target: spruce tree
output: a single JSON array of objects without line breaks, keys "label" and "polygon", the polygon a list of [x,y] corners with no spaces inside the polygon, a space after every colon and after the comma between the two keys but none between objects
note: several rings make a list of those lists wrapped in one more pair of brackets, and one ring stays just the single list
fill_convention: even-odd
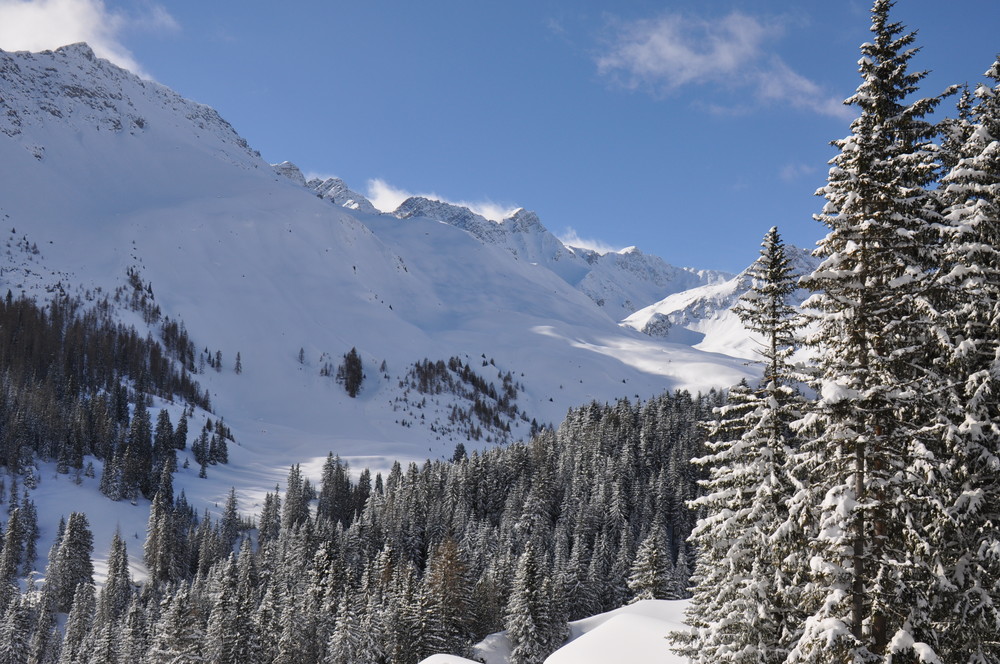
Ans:
[{"label": "spruce tree", "polygon": [[544,659],[561,645],[567,634],[567,627],[560,617],[553,598],[555,586],[539,553],[535,549],[533,541],[529,541],[524,551],[519,558],[508,605],[505,624],[512,646],[510,658],[511,664],[540,664]]},{"label": "spruce tree", "polygon": [[658,525],[654,526],[640,546],[630,571],[628,586],[632,594],[632,602],[655,599],[677,599],[669,596],[672,590],[674,567],[664,533]]},{"label": "spruce tree", "polygon": [[65,530],[49,566],[51,574],[47,575],[46,584],[53,583],[51,591],[55,610],[65,612],[69,611],[77,588],[81,584],[93,586],[93,566],[91,558],[93,550],[93,538],[86,514],[73,511],[68,519]]},{"label": "spruce tree", "polygon": [[27,660],[27,655],[31,631],[29,613],[26,599],[18,595],[7,607],[0,623],[0,664],[24,664]]},{"label": "spruce tree", "polygon": [[934,531],[934,559],[941,573],[935,588],[935,622],[944,625],[936,650],[944,661],[1000,663],[996,634],[1000,628],[1000,545],[1000,484],[996,481],[1000,462],[1000,222],[1000,57],[985,74],[992,84],[977,86],[974,106],[967,96],[960,107],[960,126],[951,135],[959,138],[951,151],[955,158],[938,191],[945,221],[941,226],[943,263],[938,273],[938,305],[935,318],[944,389],[941,393],[944,444],[938,471],[948,487]]},{"label": "spruce tree", "polygon": [[107,579],[101,591],[98,606],[98,615],[101,621],[106,624],[116,624],[123,616],[129,605],[133,589],[126,545],[117,529],[114,535],[108,560],[108,568]]},{"label": "spruce tree", "polygon": [[816,252],[824,261],[804,282],[817,293],[808,303],[816,312],[816,330],[811,340],[817,350],[819,399],[812,417],[823,431],[805,444],[814,465],[804,486],[818,513],[818,531],[812,542],[814,579],[804,590],[810,616],[805,622],[803,635],[790,655],[789,662],[864,662],[906,657],[923,648],[933,653],[934,629],[927,614],[935,573],[923,554],[931,545],[926,528],[939,489],[924,470],[934,457],[933,386],[938,383],[926,373],[932,338],[924,300],[939,259],[934,238],[935,204],[927,188],[935,179],[938,167],[933,125],[922,118],[940,102],[940,96],[908,101],[927,72],[909,72],[915,36],[890,19],[891,0],[876,0],[872,9],[872,42],[862,45],[859,66],[862,82],[848,103],[860,111],[848,137],[833,144],[841,150],[832,162],[827,185],[818,192],[828,200],[818,219],[830,229]]},{"label": "spruce tree", "polygon": [[205,654],[205,640],[204,617],[189,592],[188,588],[183,584],[164,601],[163,611],[155,626],[153,640],[145,661],[151,664],[198,664],[211,661]]},{"label": "spruce tree", "polygon": [[783,662],[798,628],[794,608],[798,602],[793,590],[801,580],[797,557],[789,552],[798,543],[778,534],[788,519],[787,500],[793,489],[788,460],[797,446],[790,424],[801,415],[802,400],[794,388],[795,377],[787,360],[796,347],[797,314],[790,302],[798,281],[777,228],[771,228],[764,238],[759,258],[751,268],[752,286],[733,309],[745,326],[761,338],[759,353],[765,365],[759,387],[752,392],[745,384],[731,390],[728,407],[717,410],[719,418],[711,424],[710,454],[695,460],[709,469],[705,495],[690,504],[705,513],[691,536],[699,551],[694,596],[688,612],[693,631],[678,636],[679,650],[697,662]]},{"label": "spruce tree", "polygon": [[86,653],[84,649],[85,641],[93,623],[95,611],[95,591],[93,585],[89,583],[80,583],[77,587],[66,624],[59,664],[75,664],[86,661]]},{"label": "spruce tree", "polygon": [[446,537],[430,556],[424,580],[433,618],[434,628],[438,635],[440,643],[436,652],[462,655],[469,644],[472,613],[471,599],[472,593],[472,585],[466,560],[456,540],[451,537]]}]

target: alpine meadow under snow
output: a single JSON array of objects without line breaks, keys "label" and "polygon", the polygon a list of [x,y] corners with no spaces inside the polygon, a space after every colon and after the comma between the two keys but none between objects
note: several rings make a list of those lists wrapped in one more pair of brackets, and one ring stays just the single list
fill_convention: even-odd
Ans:
[{"label": "alpine meadow under snow", "polygon": [[[0,51],[0,452],[3,525],[0,549],[0,663],[412,663],[767,662],[1000,664],[1000,204],[1000,60],[977,87],[924,99],[916,96],[923,73],[909,71],[915,35],[890,19],[891,1],[874,0],[871,43],[863,44],[850,134],[836,143],[819,220],[828,233],[813,253],[784,244],[777,226],[764,237],[759,260],[738,275],[674,266],[635,248],[606,253],[565,245],[525,208],[495,222],[461,206],[415,196],[384,213],[338,178],[308,180],[291,161],[270,166],[216,112],[100,59],[83,43],[37,53]],[[952,93],[958,104],[953,118],[930,120]]]}]

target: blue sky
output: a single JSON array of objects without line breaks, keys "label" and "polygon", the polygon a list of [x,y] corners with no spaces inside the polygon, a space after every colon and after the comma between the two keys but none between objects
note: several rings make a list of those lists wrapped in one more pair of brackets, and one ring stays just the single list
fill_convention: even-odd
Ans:
[{"label": "blue sky", "polygon": [[[675,264],[737,271],[753,260],[765,230],[777,223],[788,242],[810,247],[824,231],[811,217],[823,202],[812,194],[824,182],[832,140],[848,134],[851,112],[839,103],[857,87],[858,46],[868,38],[870,2],[859,0],[676,0],[672,2],[571,0],[446,0],[196,1],[0,0],[0,48],[38,50],[85,39],[101,54],[218,110],[268,161],[295,161],[306,173],[337,176],[384,204],[412,192],[496,211],[522,206],[536,211],[551,231],[615,249],[633,245]],[[899,0],[893,17],[918,32],[916,67],[932,70],[920,93],[930,96],[952,83],[978,83],[1000,49],[1000,4],[994,0]]]}]

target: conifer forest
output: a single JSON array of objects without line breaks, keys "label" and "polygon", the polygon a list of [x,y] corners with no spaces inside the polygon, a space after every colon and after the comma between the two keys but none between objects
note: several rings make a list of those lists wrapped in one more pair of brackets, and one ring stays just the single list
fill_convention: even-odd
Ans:
[{"label": "conifer forest", "polygon": [[[220,371],[221,351],[197,350],[183,323],[163,317],[152,303],[152,287],[130,272],[131,288],[110,298],[52,293],[48,303],[7,293],[0,303],[0,529],[0,664],[414,664],[438,652],[467,657],[485,636],[506,630],[512,664],[540,664],[568,639],[569,623],[645,599],[687,599],[687,628],[663,636],[663,648],[698,664],[1000,664],[1000,55],[981,82],[920,95],[925,72],[911,69],[919,36],[891,18],[892,0],[873,0],[870,41],[861,46],[858,88],[845,103],[857,113],[847,136],[836,141],[817,221],[824,228],[812,273],[797,274],[777,225],[766,234],[750,274],[753,285],[732,310],[760,342],[758,379],[700,394],[675,389],[652,398],[578,404],[555,426],[532,421],[527,441],[510,435],[529,416],[514,403],[525,387],[507,369],[499,392],[458,356],[416,361],[398,384],[422,398],[447,393],[467,399],[468,411],[454,405],[445,433],[489,445],[468,452],[460,441],[449,459],[394,464],[387,474],[354,467],[331,450],[316,484],[295,460],[253,518],[246,517],[234,487],[219,515],[199,512],[173,484],[179,450],[190,450],[202,478],[227,461],[235,436],[195,378],[208,367]],[[41,585],[34,583],[40,523],[29,489],[37,487],[36,460],[51,462],[71,481],[93,476],[107,501],[150,501],[145,540],[114,535],[104,585],[95,585],[94,540],[87,514],[69,510],[58,526]],[[366,389],[365,358],[353,347],[335,370],[332,359],[321,368],[354,400]],[[159,334],[143,334],[114,316],[119,305]],[[149,576],[135,580],[128,554],[142,558]],[[183,406],[180,419],[155,406],[154,398]],[[212,416],[188,431],[196,408]],[[251,361],[235,352],[235,374]],[[801,307],[795,294],[803,288],[812,294]]]}]

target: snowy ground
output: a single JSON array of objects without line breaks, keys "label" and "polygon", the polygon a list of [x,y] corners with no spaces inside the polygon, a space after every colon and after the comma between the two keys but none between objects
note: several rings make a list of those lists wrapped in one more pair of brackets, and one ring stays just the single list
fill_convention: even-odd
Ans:
[{"label": "snowy ground", "polygon": [[[672,631],[684,628],[683,617],[688,601],[645,600],[608,612],[570,623],[571,632],[568,642],[545,660],[545,664],[605,664],[623,662],[631,664],[684,664],[687,660],[671,653],[666,636]],[[475,647],[475,655],[489,664],[508,664],[511,647],[504,632],[491,635]],[[471,664],[476,661],[450,655],[438,654],[425,659],[421,664]]]}]

